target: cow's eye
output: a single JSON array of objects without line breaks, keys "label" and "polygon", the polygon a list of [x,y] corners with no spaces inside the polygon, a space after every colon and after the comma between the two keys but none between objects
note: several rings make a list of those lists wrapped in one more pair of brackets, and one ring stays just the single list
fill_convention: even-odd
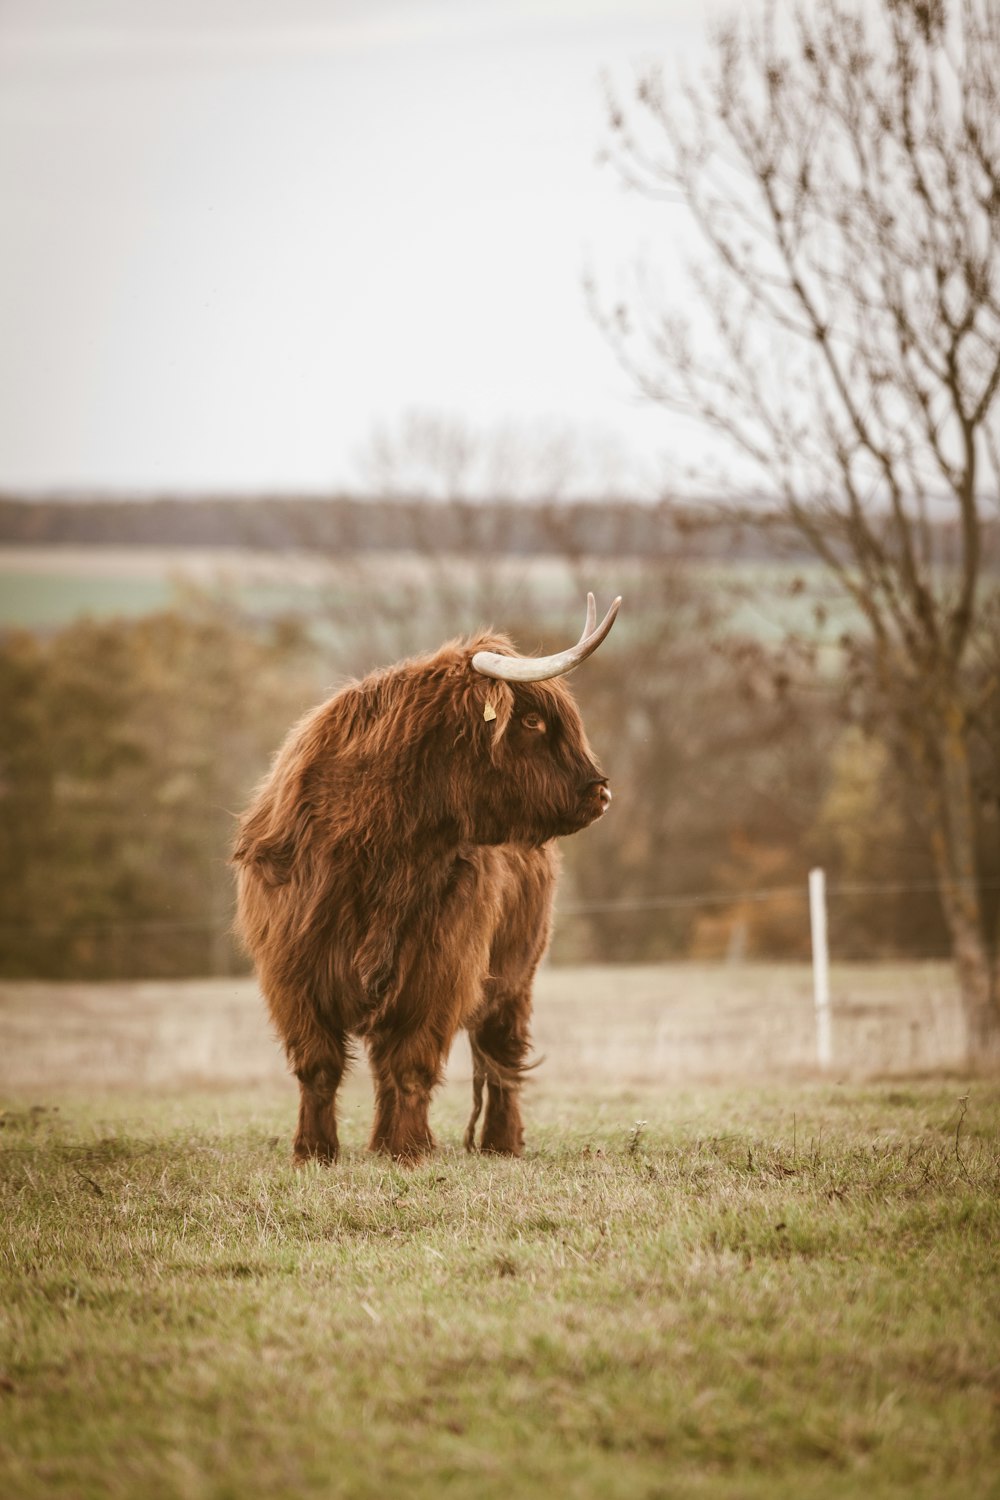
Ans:
[{"label": "cow's eye", "polygon": [[524,728],[530,731],[544,733],[546,729],[546,725],[544,720],[538,713],[530,713],[523,716],[521,722]]}]

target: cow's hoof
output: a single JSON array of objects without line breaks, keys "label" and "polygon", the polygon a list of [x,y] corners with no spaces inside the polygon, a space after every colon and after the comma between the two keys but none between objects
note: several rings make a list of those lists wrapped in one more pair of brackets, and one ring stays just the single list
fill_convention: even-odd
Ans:
[{"label": "cow's hoof", "polygon": [[307,1143],[296,1142],[293,1147],[292,1158],[292,1164],[297,1167],[302,1167],[314,1162],[323,1165],[332,1165],[337,1161],[338,1153],[338,1146],[327,1142]]},{"label": "cow's hoof", "polygon": [[371,1145],[370,1150],[374,1153],[389,1157],[396,1163],[405,1167],[416,1166],[435,1150],[434,1140],[423,1142],[406,1142],[399,1144],[381,1141]]}]

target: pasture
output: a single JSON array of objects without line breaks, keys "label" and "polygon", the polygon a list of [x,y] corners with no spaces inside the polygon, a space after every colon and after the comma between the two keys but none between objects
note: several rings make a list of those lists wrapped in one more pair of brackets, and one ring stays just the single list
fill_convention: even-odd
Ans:
[{"label": "pasture", "polygon": [[[511,627],[527,613],[534,627],[555,628],[567,612],[575,619],[583,584],[605,594],[624,592],[629,607],[617,629],[632,630],[647,601],[641,566],[629,557],[566,561],[550,556],[474,557],[427,552],[348,553],[335,557],[288,550],[97,545],[0,545],[0,627],[46,630],[67,626],[80,617],[134,617],[191,602],[191,590],[232,603],[253,615],[299,614],[337,635],[354,616],[370,613],[372,598],[380,598],[388,620],[401,591],[408,597],[408,619],[427,627],[426,646],[484,623],[484,608],[498,626]],[[815,605],[821,600],[826,617],[824,633],[832,642],[854,618],[849,603],[834,593],[813,564],[685,562],[685,573],[696,595],[724,601],[728,631],[773,644],[792,631],[816,637]]]},{"label": "pasture", "polygon": [[[995,1495],[1000,1405],[996,1247],[1000,1240],[1000,1098],[993,1081],[948,1074],[886,1077],[874,1046],[906,1047],[914,1004],[946,1027],[951,997],[944,970],[834,971],[841,1004],[838,1072],[820,1081],[786,1041],[809,995],[803,972],[721,969],[545,971],[539,981],[537,1038],[547,1057],[527,1086],[528,1151],[520,1161],[468,1156],[458,1147],[468,1106],[467,1064],[458,1054],[435,1111],[439,1153],[410,1172],[364,1152],[371,1098],[360,1069],[344,1092],[344,1158],[332,1169],[288,1165],[294,1100],[248,986],[0,986],[2,1256],[0,1260],[0,1493],[13,1500],[292,1496],[648,1497],[975,1496]],[[774,1015],[751,1047],[729,1047],[767,1001]],[[847,994],[879,1018],[850,1043]],[[669,1036],[682,1063],[666,1066]]]}]

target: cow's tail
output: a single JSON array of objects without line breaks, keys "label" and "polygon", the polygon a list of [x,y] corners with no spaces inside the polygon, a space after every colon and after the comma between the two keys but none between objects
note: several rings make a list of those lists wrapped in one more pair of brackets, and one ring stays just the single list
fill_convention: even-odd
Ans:
[{"label": "cow's tail", "polygon": [[470,1037],[473,1065],[473,1109],[465,1131],[464,1140],[465,1150],[472,1152],[475,1148],[475,1131],[482,1109],[483,1095],[487,1074],[487,1059],[472,1037]]},{"label": "cow's tail", "polygon": [[502,1088],[516,1088],[526,1073],[533,1071],[545,1060],[541,1056],[528,1063],[504,1064],[484,1053],[470,1034],[473,1065],[473,1107],[464,1136],[464,1146],[467,1151],[475,1151],[475,1132],[482,1110],[484,1088],[487,1082]]}]

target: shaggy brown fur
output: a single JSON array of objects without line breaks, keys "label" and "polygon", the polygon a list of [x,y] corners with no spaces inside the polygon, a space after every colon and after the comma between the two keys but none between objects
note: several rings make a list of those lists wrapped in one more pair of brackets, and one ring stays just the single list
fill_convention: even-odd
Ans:
[{"label": "shaggy brown fur", "polygon": [[528,1050],[532,978],[548,942],[558,857],[553,838],[580,830],[603,812],[611,796],[586,740],[577,707],[562,679],[515,686],[479,675],[470,664],[476,650],[513,653],[504,635],[451,642],[432,655],[406,661],[348,685],[293,728],[240,824],[233,857],[238,869],[238,925],[301,1089],[294,1158],[337,1158],[335,1096],[348,1060],[351,1036],[364,1039],[377,1091],[371,1148],[411,1162],[433,1147],[427,1111],[456,1031],[463,1026],[470,1032],[474,1062],[474,1110],[465,1136],[471,1150],[485,1083],[487,1095],[480,1149],[519,1155],[523,1138],[518,1092]]}]

